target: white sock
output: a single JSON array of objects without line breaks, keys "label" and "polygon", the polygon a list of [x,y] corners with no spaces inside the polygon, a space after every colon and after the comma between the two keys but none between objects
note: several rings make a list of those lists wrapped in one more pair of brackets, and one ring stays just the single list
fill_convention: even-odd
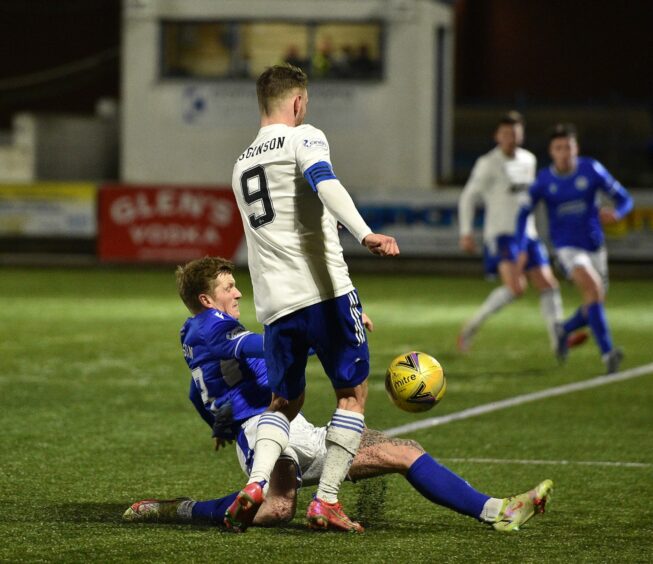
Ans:
[{"label": "white sock", "polygon": [[279,412],[264,412],[258,421],[253,464],[248,483],[259,482],[264,481],[269,482],[272,471],[280,455],[288,445],[289,439],[289,427],[290,423],[286,416]]},{"label": "white sock", "polygon": [[360,444],[364,423],[364,414],[341,409],[336,409],[328,428],[326,436],[327,453],[316,496],[327,503],[337,503],[337,497],[340,486],[345,478]]},{"label": "white sock", "polygon": [[198,502],[194,500],[185,500],[180,502],[177,508],[177,516],[186,521],[190,521],[192,518],[192,512],[193,506]]},{"label": "white sock", "polygon": [[541,311],[546,323],[552,350],[556,350],[557,346],[557,341],[556,324],[561,323],[563,318],[562,301],[560,292],[558,288],[551,288],[540,293],[540,303]]},{"label": "white sock", "polygon": [[491,523],[495,521],[499,514],[501,510],[503,503],[504,499],[494,498],[489,498],[486,502],[479,517],[480,520]]},{"label": "white sock", "polygon": [[499,286],[492,291],[475,314],[465,325],[465,331],[471,335],[475,333],[489,316],[497,312],[515,299],[515,295],[510,289],[505,286]]}]

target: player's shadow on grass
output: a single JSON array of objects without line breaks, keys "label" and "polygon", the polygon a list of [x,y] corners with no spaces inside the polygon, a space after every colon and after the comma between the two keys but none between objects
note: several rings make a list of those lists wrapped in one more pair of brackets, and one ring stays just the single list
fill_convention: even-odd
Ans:
[{"label": "player's shadow on grass", "polygon": [[50,505],[49,510],[47,514],[52,516],[53,520],[72,523],[122,523],[122,516],[128,505],[124,503],[105,503],[83,502],[72,503],[54,504]]},{"label": "player's shadow on grass", "polygon": [[[195,531],[212,531],[216,533],[230,535],[235,534],[222,527],[207,523],[127,523],[122,520],[122,516],[127,506],[123,503],[104,503],[78,502],[76,503],[52,504],[45,506],[34,507],[34,514],[28,511],[22,514],[20,521],[42,520],[44,515],[48,515],[51,521],[63,523],[98,523],[134,527],[166,527],[178,529],[191,529]],[[368,532],[393,532],[410,534],[431,533],[438,529],[444,532],[451,529],[453,525],[445,522],[439,523],[418,523],[412,520],[390,519],[381,518],[373,520],[361,519]],[[337,531],[317,532],[310,532],[303,518],[296,518],[291,522],[265,528],[273,531],[280,535],[315,534],[343,534]],[[361,518],[357,514],[353,518]]]},{"label": "player's shadow on grass", "polygon": [[166,527],[187,529],[191,527],[195,530],[221,530],[217,527],[209,523],[196,523],[172,522],[129,523],[122,520],[122,516],[128,505],[127,503],[104,503],[79,502],[75,503],[53,504],[46,507],[39,507],[40,520],[44,509],[48,509],[45,513],[51,516],[51,520],[64,523],[100,523],[138,527]]}]

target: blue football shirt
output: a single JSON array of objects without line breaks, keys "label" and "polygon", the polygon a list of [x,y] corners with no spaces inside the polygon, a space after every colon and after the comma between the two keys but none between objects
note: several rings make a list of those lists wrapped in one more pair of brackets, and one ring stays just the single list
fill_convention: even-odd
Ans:
[{"label": "blue football shirt", "polygon": [[633,201],[627,190],[596,160],[584,157],[578,157],[576,170],[566,175],[561,175],[551,166],[539,171],[535,181],[529,189],[530,202],[522,208],[518,217],[517,233],[518,239],[523,239],[526,219],[541,199],[546,204],[551,242],[555,248],[568,247],[577,247],[592,252],[600,248],[604,242],[604,235],[599,216],[600,198],[599,192],[603,192],[614,201],[617,213],[620,218],[632,209]]},{"label": "blue football shirt", "polygon": [[[211,410],[220,406],[228,400],[232,402],[233,416],[235,421],[239,422],[262,412],[268,407],[271,399],[271,392],[268,384],[266,367],[263,358],[244,357],[243,351],[247,339],[260,338],[243,327],[238,320],[223,312],[213,309],[208,309],[186,320],[180,332],[180,338],[185,359],[191,371],[192,376],[191,389],[191,399],[204,419],[211,425],[213,420]],[[203,413],[198,401],[194,400],[198,392],[204,407]]]}]

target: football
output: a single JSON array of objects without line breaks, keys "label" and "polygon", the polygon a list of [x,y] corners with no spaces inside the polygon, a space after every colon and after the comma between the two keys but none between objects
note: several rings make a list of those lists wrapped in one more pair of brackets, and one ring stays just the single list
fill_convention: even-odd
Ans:
[{"label": "football", "polygon": [[421,412],[429,410],[439,403],[445,394],[446,390],[446,381],[442,367],[436,359],[426,353],[413,351],[398,356],[392,360],[386,373],[385,386],[389,397],[394,404],[401,409],[408,412]]}]

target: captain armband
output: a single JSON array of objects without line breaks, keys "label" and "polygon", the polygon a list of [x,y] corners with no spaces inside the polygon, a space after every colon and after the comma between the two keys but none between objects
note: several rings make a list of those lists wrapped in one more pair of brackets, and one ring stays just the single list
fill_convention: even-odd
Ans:
[{"label": "captain armband", "polygon": [[304,176],[311,187],[313,191],[317,192],[317,186],[319,182],[332,179],[337,179],[331,164],[325,161],[320,161],[310,166],[304,173]]}]

